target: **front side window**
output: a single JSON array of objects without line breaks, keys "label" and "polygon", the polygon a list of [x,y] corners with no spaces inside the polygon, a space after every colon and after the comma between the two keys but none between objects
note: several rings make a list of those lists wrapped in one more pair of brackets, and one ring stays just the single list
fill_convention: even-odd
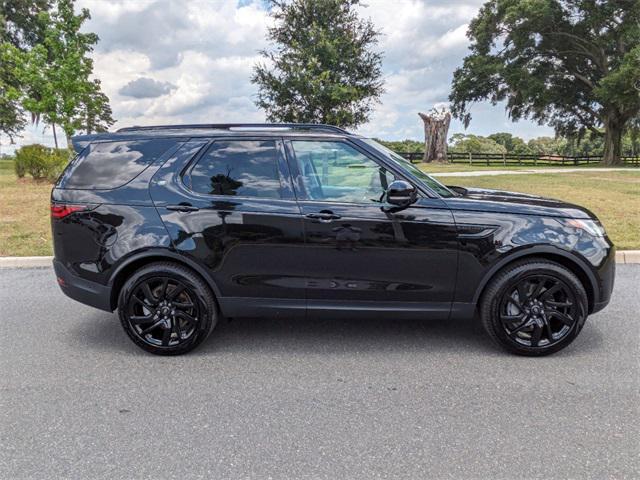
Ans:
[{"label": "front side window", "polygon": [[239,196],[265,198],[280,198],[280,182],[278,170],[278,150],[275,140],[220,140],[214,142],[205,153],[197,162],[185,180],[192,190],[198,193],[217,195]]},{"label": "front side window", "polygon": [[308,200],[351,203],[363,203],[382,202],[387,187],[395,178],[393,174],[368,157],[346,143],[327,141],[291,141],[299,169],[304,182]]}]

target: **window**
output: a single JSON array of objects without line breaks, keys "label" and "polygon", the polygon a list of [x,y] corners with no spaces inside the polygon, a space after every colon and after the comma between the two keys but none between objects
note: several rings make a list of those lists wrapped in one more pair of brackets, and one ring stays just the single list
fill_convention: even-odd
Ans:
[{"label": "window", "polygon": [[278,152],[275,141],[269,140],[221,140],[214,142],[193,168],[186,180],[194,192],[216,195],[228,195],[267,198],[280,198],[280,183],[277,164]]},{"label": "window", "polygon": [[437,193],[443,198],[447,198],[455,196],[455,193],[429,175],[418,168],[409,161],[391,150],[372,139],[361,139],[365,142],[383,154],[397,165],[404,171],[417,178]]},{"label": "window", "polygon": [[314,200],[334,202],[361,203],[381,202],[388,185],[396,178],[391,173],[371,159],[347,144],[342,142],[318,141],[291,141],[309,200]]},{"label": "window", "polygon": [[86,147],[70,165],[61,177],[59,184],[62,188],[77,189],[113,189],[124,185],[136,177],[178,141],[173,139],[155,139],[153,140],[137,140],[106,142],[93,143]]}]

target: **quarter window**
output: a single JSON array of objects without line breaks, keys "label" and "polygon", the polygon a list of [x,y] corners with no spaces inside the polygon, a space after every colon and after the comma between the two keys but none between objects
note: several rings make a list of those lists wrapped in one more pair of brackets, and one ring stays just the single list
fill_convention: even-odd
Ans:
[{"label": "quarter window", "polygon": [[62,175],[58,184],[59,188],[78,189],[115,189],[129,182],[137,176],[156,160],[177,143],[176,139],[156,139],[152,140],[137,140],[102,142],[93,143],[86,147],[69,166]]},{"label": "quarter window", "polygon": [[384,194],[388,186],[395,178],[393,174],[359,151],[343,142],[320,141],[292,141],[293,150],[304,182],[307,195],[307,199],[332,202],[357,203],[377,203],[383,201]]},{"label": "quarter window", "polygon": [[215,195],[243,196],[265,198],[280,198],[280,182],[278,170],[278,149],[274,140],[220,140],[214,142],[206,152],[198,161],[191,171],[187,181],[194,192]]}]

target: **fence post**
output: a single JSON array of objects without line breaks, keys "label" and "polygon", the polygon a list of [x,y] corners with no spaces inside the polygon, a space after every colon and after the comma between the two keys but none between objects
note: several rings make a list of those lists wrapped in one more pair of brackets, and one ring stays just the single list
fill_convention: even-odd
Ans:
[{"label": "fence post", "polygon": [[523,164],[521,163],[521,159],[520,154],[517,155],[518,165],[519,165]]},{"label": "fence post", "polygon": [[472,163],[472,154],[473,153],[469,152],[469,164],[471,167]]},{"label": "fence post", "polygon": [[504,153],[502,154],[503,160],[503,166],[507,167],[506,166],[506,154]]}]

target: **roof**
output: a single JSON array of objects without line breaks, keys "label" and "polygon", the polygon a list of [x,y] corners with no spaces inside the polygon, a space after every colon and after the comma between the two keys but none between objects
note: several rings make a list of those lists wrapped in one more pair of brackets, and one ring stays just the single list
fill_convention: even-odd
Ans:
[{"label": "roof", "polygon": [[86,135],[80,135],[72,137],[72,141],[75,151],[79,152],[90,143],[94,141],[111,141],[142,138],[179,137],[183,138],[219,136],[231,133],[240,136],[255,136],[256,134],[270,136],[279,136],[286,134],[322,136],[332,137],[337,136],[354,136],[353,134],[339,127],[321,124],[291,123],[229,123],[227,124],[197,124],[175,125],[140,126],[122,128],[114,132],[99,133]]}]

